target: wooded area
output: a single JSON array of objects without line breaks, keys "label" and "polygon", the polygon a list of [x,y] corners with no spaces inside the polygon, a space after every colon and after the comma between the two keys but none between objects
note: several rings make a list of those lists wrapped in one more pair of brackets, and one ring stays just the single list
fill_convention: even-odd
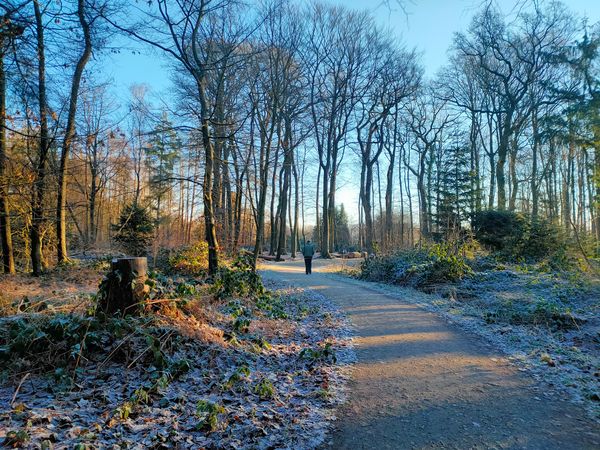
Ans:
[{"label": "wooded area", "polygon": [[[0,237],[3,272],[0,287],[0,446],[15,448],[214,448],[257,449],[368,448],[600,448],[600,24],[579,16],[564,3],[547,0],[481,1],[468,11],[469,27],[452,14],[446,31],[463,28],[448,43],[439,25],[450,8],[465,2],[423,2],[403,0],[363,1],[370,11],[350,9],[343,0],[0,0]],[[401,42],[402,23],[385,29],[381,13],[398,8],[409,23],[412,7],[431,21],[431,35],[449,48],[436,74],[422,52]],[[590,9],[600,21],[600,5]],[[432,55],[431,42],[419,45]],[[129,79],[149,81],[127,86]]]},{"label": "wooded area", "polygon": [[[151,254],[205,240],[208,246],[210,273],[215,273],[221,254],[233,254],[240,248],[253,249],[255,259],[265,250],[278,259],[284,254],[296,255],[303,239],[315,239],[323,257],[342,250],[364,250],[375,253],[458,236],[485,210],[522,211],[530,221],[547,220],[575,240],[586,257],[598,256],[600,237],[599,27],[573,15],[563,3],[531,2],[509,21],[490,3],[481,6],[467,31],[456,34],[446,67],[432,79],[424,79],[419,53],[402,45],[390,32],[378,26],[370,14],[318,2],[303,5],[287,0],[275,0],[249,5],[233,0],[158,0],[142,4],[112,0],[83,0],[60,2],[9,0],[0,4],[0,224],[4,272],[31,271],[38,276],[46,267],[66,262],[71,252],[110,248],[138,208],[151,216],[146,232]],[[153,102],[147,85],[131,86],[129,98],[117,98],[99,68],[116,52],[126,52],[134,45],[151,52],[171,66],[173,86],[168,101]],[[348,173],[359,198],[358,224],[349,223],[348,211],[336,198],[342,175]]]}]

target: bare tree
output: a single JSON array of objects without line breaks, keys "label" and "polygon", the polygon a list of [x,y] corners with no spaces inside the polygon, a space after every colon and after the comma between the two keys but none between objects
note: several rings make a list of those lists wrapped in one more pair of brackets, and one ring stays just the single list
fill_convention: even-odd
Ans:
[{"label": "bare tree", "polygon": [[15,273],[15,268],[12,241],[12,237],[9,202],[8,196],[7,151],[6,127],[7,119],[6,101],[7,93],[7,80],[5,66],[5,56],[14,40],[24,32],[24,26],[14,22],[13,17],[26,3],[26,1],[16,5],[1,5],[0,16],[0,239],[2,248],[3,262],[3,269],[5,273]]},{"label": "bare tree", "polygon": [[304,57],[308,72],[309,96],[311,116],[313,124],[313,137],[318,156],[321,176],[322,216],[316,225],[320,227],[320,247],[322,257],[329,257],[333,246],[333,226],[335,215],[335,198],[338,172],[344,156],[346,139],[351,128],[356,106],[367,90],[372,79],[372,71],[368,64],[372,45],[378,31],[369,15],[316,3],[311,6]]},{"label": "bare tree", "polygon": [[[390,120],[397,116],[402,100],[414,94],[420,82],[421,71],[414,63],[416,56],[414,52],[406,52],[394,50],[390,43],[383,41],[380,56],[374,57],[371,64],[375,73],[369,90],[359,105],[359,117],[356,128],[361,160],[361,177],[360,192],[361,204],[364,210],[365,228],[365,244],[368,252],[374,252],[374,231],[372,203],[371,195],[373,187],[373,167],[377,165],[388,140],[386,136],[390,131]],[[391,204],[391,197],[386,200]]]},{"label": "bare tree", "polygon": [[48,161],[51,142],[48,121],[49,113],[46,84],[46,66],[45,27],[43,19],[43,11],[38,0],[32,0],[34,9],[37,58],[37,86],[37,98],[39,109],[39,133],[37,159],[35,163],[35,177],[31,208],[32,214],[30,233],[31,245],[31,259],[33,274],[37,276],[41,275],[43,269],[42,252],[42,227],[45,221],[44,208],[44,200],[46,192],[46,180],[48,172]]},{"label": "bare tree", "polygon": [[419,217],[420,231],[422,238],[429,238],[432,230],[431,205],[429,200],[430,196],[426,181],[431,170],[432,156],[435,149],[440,143],[444,132],[451,119],[445,103],[436,98],[430,91],[423,91],[409,106],[409,121],[408,126],[412,135],[412,148],[416,154],[417,160],[415,166],[409,163],[408,167],[417,179],[417,189],[419,196]]},{"label": "bare tree", "polygon": [[76,117],[78,100],[81,82],[84,70],[92,54],[92,32],[91,27],[96,17],[89,18],[86,6],[86,0],[77,0],[77,16],[84,43],[82,52],[76,64],[74,72],[72,77],[66,127],[61,150],[60,160],[58,174],[58,188],[56,218],[57,252],[57,258],[59,263],[67,261],[68,257],[66,230],[67,175],[67,166],[71,149],[76,131]]},{"label": "bare tree", "polygon": [[[159,0],[148,5],[148,9],[144,11],[146,27],[121,25],[111,18],[105,17],[109,22],[128,35],[161,51],[170,58],[194,80],[199,109],[199,118],[204,154],[203,196],[205,237],[209,250],[209,274],[215,274],[218,268],[219,252],[216,228],[213,192],[215,157],[215,147],[211,124],[212,116],[211,104],[207,94],[207,85],[210,71],[215,70],[215,50],[223,48],[215,43],[210,32],[211,26],[219,25],[219,14],[232,15],[231,9],[237,4],[236,0],[179,0],[172,2],[165,0]],[[236,44],[229,47],[231,53],[237,49]]]},{"label": "bare tree", "polygon": [[515,142],[513,138],[523,125],[525,115],[519,115],[532,81],[531,68],[520,59],[520,42],[507,27],[498,11],[489,5],[474,19],[468,35],[458,34],[455,44],[460,53],[475,60],[484,89],[492,94],[498,102],[495,109],[491,112],[496,116],[498,137],[497,158],[495,172],[498,194],[498,207],[504,210],[507,206],[506,169],[505,168],[511,145]]}]

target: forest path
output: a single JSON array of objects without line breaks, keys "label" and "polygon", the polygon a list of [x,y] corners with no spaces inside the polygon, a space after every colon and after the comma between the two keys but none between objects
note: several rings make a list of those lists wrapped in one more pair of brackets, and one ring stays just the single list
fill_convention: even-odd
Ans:
[{"label": "forest path", "polygon": [[[348,400],[338,411],[334,431],[328,436],[327,447],[338,449],[393,449],[474,448],[497,449],[519,448],[538,449],[600,449],[600,430],[598,424],[587,418],[583,410],[557,395],[547,396],[535,380],[508,363],[502,355],[472,336],[413,304],[401,301],[371,289],[368,284],[328,276],[325,272],[332,262],[318,259],[314,260],[312,276],[304,275],[303,260],[263,263],[261,270],[264,277],[293,286],[312,289],[336,302],[346,313],[353,324],[357,359],[348,388]],[[408,296],[424,295],[409,289],[398,287],[399,291]]]}]

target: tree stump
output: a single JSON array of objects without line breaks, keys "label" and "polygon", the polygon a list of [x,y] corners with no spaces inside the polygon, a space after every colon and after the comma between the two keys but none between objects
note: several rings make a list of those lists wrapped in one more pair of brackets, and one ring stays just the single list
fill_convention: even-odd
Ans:
[{"label": "tree stump", "polygon": [[147,257],[126,257],[112,260],[111,267],[111,271],[101,283],[98,305],[98,310],[103,312],[108,315],[139,315],[143,309],[143,303],[147,296],[149,289],[145,282],[147,278]]}]

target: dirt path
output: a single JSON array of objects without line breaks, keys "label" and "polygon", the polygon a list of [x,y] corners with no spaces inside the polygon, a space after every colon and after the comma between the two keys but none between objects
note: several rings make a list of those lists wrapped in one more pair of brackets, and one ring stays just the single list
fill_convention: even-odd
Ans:
[{"label": "dirt path", "polygon": [[[328,262],[316,259],[312,276],[305,275],[302,260],[265,264],[263,275],[268,278],[315,290],[337,302],[347,313],[355,327],[357,362],[349,385],[348,402],[337,412],[338,420],[327,444],[332,448],[373,449],[483,448],[488,449],[526,448],[531,449],[600,449],[600,426],[587,418],[582,410],[565,399],[547,394],[534,380],[511,365],[497,352],[433,314],[370,289],[367,283],[358,285],[329,277],[322,272]],[[409,289],[397,288],[408,295],[416,295]]]}]

